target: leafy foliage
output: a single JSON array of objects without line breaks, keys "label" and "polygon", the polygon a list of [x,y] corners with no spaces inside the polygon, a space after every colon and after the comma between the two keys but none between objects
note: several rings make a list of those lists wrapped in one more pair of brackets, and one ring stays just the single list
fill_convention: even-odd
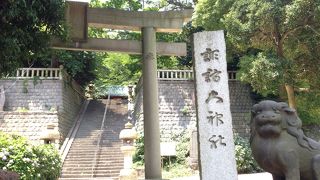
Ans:
[{"label": "leafy foliage", "polygon": [[139,135],[138,139],[135,142],[136,151],[134,155],[133,156],[133,162],[139,165],[143,165],[144,163],[144,137],[143,135]]},{"label": "leafy foliage", "polygon": [[0,167],[4,170],[8,170],[16,172],[19,174],[21,179],[33,179],[37,180],[44,179],[53,180],[58,178],[60,173],[61,165],[60,155],[54,146],[48,145],[33,146],[24,138],[20,136],[16,135],[9,135],[4,133],[0,133]]},{"label": "leafy foliage", "polygon": [[243,56],[240,60],[240,69],[238,72],[238,77],[241,81],[245,82],[250,83],[254,90],[261,94],[265,96],[269,94],[277,94],[277,92],[281,82],[281,65],[277,59],[271,56],[267,56],[262,53],[258,53],[255,57],[255,55]]},{"label": "leafy foliage", "polygon": [[62,0],[49,1],[45,0],[31,0],[27,1],[23,0],[2,0],[0,4],[0,48],[0,76],[5,76],[19,67],[25,65],[29,67],[35,61],[41,59],[41,55],[45,53],[48,49],[49,45],[50,36],[64,36],[63,16],[64,14],[64,1]]},{"label": "leafy foliage", "polygon": [[238,173],[250,173],[261,172],[262,170],[253,158],[252,153],[248,140],[236,135],[235,138],[235,153],[237,168]]},{"label": "leafy foliage", "polygon": [[195,26],[200,26],[207,30],[216,30],[225,29],[224,19],[223,16],[229,12],[231,7],[235,1],[236,0],[204,0],[198,2],[195,9],[195,13],[193,18],[194,20],[193,22]]},{"label": "leafy foliage", "polygon": [[187,158],[189,154],[190,140],[190,134],[186,131],[183,131],[179,132],[174,132],[171,138],[171,139],[173,142],[177,142],[176,151],[176,157],[175,162],[179,164],[185,165],[186,163],[186,158]]},{"label": "leafy foliage", "polygon": [[53,55],[59,59],[59,64],[62,64],[70,76],[71,75],[80,85],[84,86],[95,79],[96,77],[96,71],[95,73],[96,68],[100,65],[101,60],[100,55],[99,57],[97,53],[91,52],[86,52],[72,51],[56,50]]},{"label": "leafy foliage", "polygon": [[[176,132],[172,135],[171,139],[173,142],[177,142],[176,151],[176,157],[171,157],[170,160],[171,161],[169,164],[169,158],[167,157],[163,157],[163,166],[167,168],[171,168],[167,166],[171,163],[172,163],[176,165],[186,165],[186,158],[187,158],[189,154],[190,136],[186,131],[182,131],[180,132]],[[136,142],[136,147],[137,149],[135,154],[133,157],[133,162],[140,165],[144,164],[144,136],[140,135]]]},{"label": "leafy foliage", "polygon": [[132,84],[138,80],[141,75],[140,59],[136,58],[133,57],[126,54],[114,53],[108,53],[107,55],[102,57],[102,61],[101,66],[97,67],[97,74],[98,80],[94,81],[97,87],[101,87],[111,85],[125,85]]},{"label": "leafy foliage", "polygon": [[168,166],[163,169],[162,171],[162,175],[164,179],[169,179],[181,177],[186,177],[191,176],[197,174],[196,172],[186,165],[178,164],[176,163],[169,167]]},{"label": "leafy foliage", "polygon": [[90,2],[90,6],[93,7],[106,7],[118,9],[129,10],[136,11],[140,9],[141,9],[142,5],[140,1],[138,0],[129,0],[131,1],[123,0],[111,0],[103,2],[102,2],[99,0],[91,0]]},{"label": "leafy foliage", "polygon": [[298,92],[296,99],[297,99],[298,109],[297,109],[299,116],[303,123],[303,125],[310,125],[315,124],[319,125],[320,123],[320,93],[318,92],[309,93],[305,92],[300,92],[299,94]]}]

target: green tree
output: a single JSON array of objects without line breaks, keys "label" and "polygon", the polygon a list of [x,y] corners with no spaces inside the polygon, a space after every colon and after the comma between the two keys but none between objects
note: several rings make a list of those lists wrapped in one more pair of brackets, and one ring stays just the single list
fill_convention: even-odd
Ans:
[{"label": "green tree", "polygon": [[62,36],[64,33],[63,19],[64,11],[64,1],[62,0],[2,0],[0,4],[0,76],[6,76],[17,68],[27,64],[31,66],[35,60],[40,59],[44,53],[48,50],[49,44],[50,36]]},{"label": "green tree", "polygon": [[299,63],[309,64],[316,61],[319,63],[319,60],[314,59],[311,54],[315,53],[318,58],[320,51],[314,51],[319,45],[320,41],[319,37],[320,27],[320,2],[317,0],[286,0],[288,1],[278,0],[271,1],[265,0],[205,0],[199,2],[196,7],[195,24],[203,26],[208,30],[225,29],[227,33],[227,39],[238,51],[245,51],[249,48],[255,48],[267,52],[272,52],[280,63],[283,70],[282,79],[282,85],[286,90],[288,100],[290,107],[296,107],[294,92],[294,87],[302,81],[306,80],[312,83],[306,74],[311,73],[315,73],[314,68],[309,69],[307,65],[300,67]]},{"label": "green tree", "polygon": [[124,85],[133,84],[133,83],[138,81],[139,77],[141,76],[141,72],[140,59],[138,58],[134,58],[131,56],[127,54],[113,53],[108,53],[107,55],[103,54],[102,55],[102,62],[101,66],[97,67],[96,72],[97,70],[97,75],[96,86],[101,87],[107,86],[110,85]]},{"label": "green tree", "polygon": [[89,82],[93,81],[96,77],[97,76],[95,71],[101,63],[102,61],[101,57],[96,53],[95,52],[77,51],[75,51],[55,50],[53,53],[56,58],[58,59],[59,63],[59,64],[63,65],[65,70],[69,73],[68,74],[72,76],[74,80],[82,86],[86,86]]}]

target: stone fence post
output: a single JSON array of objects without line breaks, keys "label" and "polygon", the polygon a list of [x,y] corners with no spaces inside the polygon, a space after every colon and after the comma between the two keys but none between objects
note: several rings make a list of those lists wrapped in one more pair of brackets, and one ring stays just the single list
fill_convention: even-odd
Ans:
[{"label": "stone fence post", "polygon": [[4,111],[5,98],[5,94],[4,87],[2,84],[0,87],[0,111]]}]

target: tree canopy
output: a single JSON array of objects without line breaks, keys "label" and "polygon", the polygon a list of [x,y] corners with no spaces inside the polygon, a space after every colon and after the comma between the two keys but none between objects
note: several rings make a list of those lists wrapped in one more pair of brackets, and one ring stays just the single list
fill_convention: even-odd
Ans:
[{"label": "tree canopy", "polygon": [[[195,20],[195,24],[203,27],[207,30],[211,30],[222,29],[226,30],[226,34],[229,47],[233,47],[232,51],[236,50],[244,55],[240,61],[260,61],[262,57],[261,52],[265,53],[264,60],[273,63],[275,58],[280,63],[279,68],[264,68],[264,66],[255,69],[257,74],[277,74],[278,81],[271,81],[272,85],[267,83],[266,86],[271,88],[278,85],[275,83],[279,81],[279,86],[285,87],[289,103],[291,107],[295,107],[294,89],[306,85],[310,88],[319,87],[317,73],[320,69],[319,57],[320,53],[319,49],[320,37],[320,1],[316,0],[275,0],[273,1],[265,0],[205,0],[199,2],[196,7]],[[247,74],[240,74],[245,81],[249,82],[253,85],[257,84],[244,76]],[[241,66],[253,72],[252,66]],[[264,71],[269,71],[269,73],[261,73]],[[260,91],[258,87],[254,89]],[[253,50],[256,52],[250,54]],[[247,73],[249,71],[242,71]]]},{"label": "tree canopy", "polygon": [[36,60],[42,57],[48,49],[50,40],[50,36],[63,36],[64,32],[63,18],[64,12],[64,1],[62,0],[8,0],[1,0],[0,5],[0,76],[6,76],[15,69],[24,65],[27,66],[31,66],[34,62]]}]

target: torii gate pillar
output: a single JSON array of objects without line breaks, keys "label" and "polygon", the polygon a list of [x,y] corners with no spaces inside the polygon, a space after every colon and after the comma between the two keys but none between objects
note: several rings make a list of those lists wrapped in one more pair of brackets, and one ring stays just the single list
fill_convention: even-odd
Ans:
[{"label": "torii gate pillar", "polygon": [[142,45],[143,61],[142,65],[143,82],[143,102],[144,124],[144,140],[145,171],[145,175],[146,179],[161,179],[161,167],[160,144],[160,132],[158,112],[158,94],[157,71],[156,48],[156,30],[152,27],[142,27]]}]

